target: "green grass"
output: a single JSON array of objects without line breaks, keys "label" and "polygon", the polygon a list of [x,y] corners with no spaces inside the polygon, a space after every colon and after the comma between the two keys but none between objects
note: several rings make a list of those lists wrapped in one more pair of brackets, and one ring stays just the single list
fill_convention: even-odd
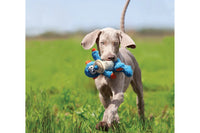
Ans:
[{"label": "green grass", "polygon": [[[59,40],[27,40],[26,43],[26,132],[62,132],[70,133],[73,132],[100,132],[95,129],[95,125],[102,120],[104,109],[100,102],[98,95],[98,92],[95,87],[93,79],[88,78],[84,75],[85,61],[92,58],[91,55],[91,50],[86,51],[80,46],[81,38],[77,37]],[[110,129],[109,132],[161,132],[174,132],[174,37],[165,37],[161,38],[134,38],[137,46],[136,50],[130,50],[136,58],[142,71],[142,78],[144,89],[145,110],[146,122],[142,123],[138,117],[136,103],[136,96],[130,86],[125,94],[125,99],[118,110],[120,118],[120,123],[118,128],[114,130]]]}]

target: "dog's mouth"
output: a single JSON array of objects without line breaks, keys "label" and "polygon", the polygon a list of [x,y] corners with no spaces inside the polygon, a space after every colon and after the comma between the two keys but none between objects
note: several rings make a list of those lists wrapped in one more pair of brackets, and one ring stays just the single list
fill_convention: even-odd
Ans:
[{"label": "dog's mouth", "polygon": [[111,61],[115,62],[117,59],[116,57],[115,59],[111,60],[113,59],[100,59],[103,61]]},{"label": "dog's mouth", "polygon": [[113,61],[110,59],[102,59],[102,61]]}]

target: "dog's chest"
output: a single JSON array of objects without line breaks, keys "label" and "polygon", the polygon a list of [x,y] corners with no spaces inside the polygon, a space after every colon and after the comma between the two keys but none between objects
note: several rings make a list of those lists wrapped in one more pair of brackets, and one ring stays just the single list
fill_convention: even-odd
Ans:
[{"label": "dog's chest", "polygon": [[104,76],[105,75],[100,75],[95,79],[95,83],[98,90],[99,90],[104,87],[106,86],[110,88],[117,88],[115,87],[120,86],[122,87],[124,80],[125,75],[124,77],[123,73],[120,72],[116,72],[115,75],[116,75],[116,79],[110,79]]},{"label": "dog's chest", "polygon": [[102,87],[107,86],[109,85],[108,81],[104,75],[99,75],[95,80],[95,84],[98,90],[100,90]]}]

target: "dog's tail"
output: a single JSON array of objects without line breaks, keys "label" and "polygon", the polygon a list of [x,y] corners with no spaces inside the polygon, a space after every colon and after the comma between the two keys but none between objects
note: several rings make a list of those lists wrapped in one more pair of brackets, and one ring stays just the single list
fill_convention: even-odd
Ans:
[{"label": "dog's tail", "polygon": [[130,0],[127,0],[127,1],[122,12],[120,24],[120,30],[124,32],[125,32],[124,24],[125,16],[126,11],[129,4]]}]

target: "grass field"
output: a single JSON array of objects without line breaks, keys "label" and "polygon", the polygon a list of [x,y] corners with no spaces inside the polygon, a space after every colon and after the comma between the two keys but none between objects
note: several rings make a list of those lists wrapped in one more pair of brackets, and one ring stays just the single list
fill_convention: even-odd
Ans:
[{"label": "grass field", "polygon": [[[95,87],[93,79],[89,78],[84,75],[85,61],[92,58],[91,55],[91,50],[85,51],[80,44],[82,38],[78,37],[72,37],[67,39],[54,39],[50,40],[38,39],[28,39],[26,42],[26,132],[63,133],[84,132],[102,132],[95,129],[95,125],[102,120],[104,109],[98,97],[98,92]],[[133,50],[129,49],[137,59],[142,72],[142,78],[144,89],[144,97],[146,122],[142,123],[138,117],[136,103],[136,95],[132,90],[130,86],[125,94],[125,99],[118,110],[119,111],[120,121],[119,127],[115,130],[109,129],[109,132],[126,132],[130,133],[137,132],[150,132],[159,133],[174,132],[174,39],[171,35],[164,37],[138,37],[133,40],[136,42],[137,48]]]}]

